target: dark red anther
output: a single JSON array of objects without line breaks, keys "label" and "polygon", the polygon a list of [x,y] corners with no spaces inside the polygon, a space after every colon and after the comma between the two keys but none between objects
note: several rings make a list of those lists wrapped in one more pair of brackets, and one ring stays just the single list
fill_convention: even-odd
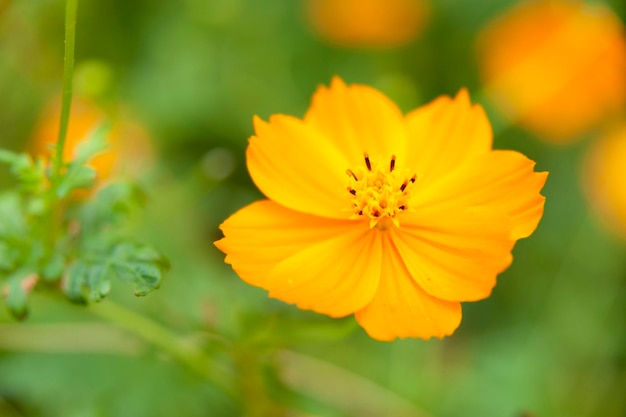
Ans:
[{"label": "dark red anther", "polygon": [[395,168],[395,162],[396,158],[395,155],[392,155],[390,163],[390,172],[393,172]]},{"label": "dark red anther", "polygon": [[368,153],[366,152],[365,151],[364,156],[365,161],[368,171],[371,171],[372,169],[371,164]]}]

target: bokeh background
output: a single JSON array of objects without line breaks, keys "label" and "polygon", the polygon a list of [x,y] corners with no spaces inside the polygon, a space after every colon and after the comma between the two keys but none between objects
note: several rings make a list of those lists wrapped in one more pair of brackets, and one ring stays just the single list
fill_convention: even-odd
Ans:
[{"label": "bokeh background", "polygon": [[[112,120],[111,149],[98,166],[102,180],[129,177],[140,184],[148,195],[144,215],[136,219],[137,233],[168,256],[173,266],[159,290],[145,298],[133,298],[131,288],[118,284],[109,297],[200,346],[231,371],[242,396],[235,401],[136,335],[104,321],[85,308],[34,294],[30,319],[21,324],[0,311],[0,417],[63,416],[296,416],[541,417],[626,416],[626,38],[624,1],[544,2],[437,0],[327,0],[94,0],[81,2],[78,15],[74,112],[70,122],[70,137],[80,138],[101,118]],[[513,265],[502,274],[490,299],[464,305],[463,323],[454,335],[442,340],[403,340],[385,344],[370,339],[351,319],[331,320],[267,298],[265,291],[244,285],[223,261],[223,255],[211,244],[221,236],[217,225],[237,209],[261,196],[246,173],[244,154],[254,114],[265,118],[277,112],[302,116],[317,85],[329,83],[332,76],[374,86],[390,96],[406,112],[442,94],[452,95],[465,85],[475,101],[484,105],[495,129],[494,147],[519,150],[537,162],[537,170],[551,171],[544,193],[547,199],[544,217],[535,234],[516,245]],[[37,153],[53,140],[62,75],[64,2],[60,0],[0,0],[0,147]],[[11,177],[1,168],[0,187],[11,186]]]}]

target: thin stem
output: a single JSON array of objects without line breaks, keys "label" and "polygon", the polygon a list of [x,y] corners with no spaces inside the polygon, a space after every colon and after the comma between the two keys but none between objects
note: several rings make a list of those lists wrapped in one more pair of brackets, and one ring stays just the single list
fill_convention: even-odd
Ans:
[{"label": "thin stem", "polygon": [[231,385],[227,381],[233,377],[225,370],[217,367],[210,357],[194,343],[183,339],[178,335],[154,321],[110,300],[102,303],[90,304],[90,312],[120,327],[157,347],[170,355],[179,362],[195,373],[209,381],[215,386],[232,398],[236,398],[237,394]]},{"label": "thin stem", "polygon": [[76,23],[78,0],[66,0],[66,6],[65,29],[65,46],[62,94],[61,114],[60,123],[53,169],[53,184],[57,182],[60,175],[63,163],[63,155],[67,134],[72,97],[73,85],[74,61]]}]

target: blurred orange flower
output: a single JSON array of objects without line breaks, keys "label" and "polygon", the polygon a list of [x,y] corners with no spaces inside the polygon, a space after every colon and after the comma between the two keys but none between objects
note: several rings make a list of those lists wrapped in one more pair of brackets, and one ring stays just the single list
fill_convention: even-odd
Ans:
[{"label": "blurred orange flower", "polygon": [[[122,118],[114,123],[107,137],[109,147],[94,157],[88,165],[96,170],[99,179],[104,180],[115,174],[128,174],[132,176],[136,176],[150,165],[153,155],[149,137],[145,129],[140,124]],[[72,103],[70,118],[63,158],[66,163],[72,160],[78,144],[89,137],[91,132],[110,119],[104,110],[88,101],[75,98]],[[57,142],[60,118],[60,100],[55,97],[43,111],[40,120],[31,140],[31,151],[37,155],[48,155],[52,147]]]},{"label": "blurred orange flower", "polygon": [[583,172],[583,180],[587,197],[605,225],[612,231],[626,238],[626,122],[620,126],[613,129],[593,143],[587,155]]},{"label": "blurred orange flower", "polygon": [[428,8],[425,0],[307,0],[307,13],[310,23],[315,31],[323,38],[329,42],[348,47],[393,47],[402,45],[411,41],[421,32],[427,17]]},{"label": "blurred orange flower", "polygon": [[336,77],[329,88],[320,86],[304,119],[274,114],[267,123],[255,117],[255,136],[251,137],[247,153],[247,166],[256,185],[269,198],[241,209],[220,225],[225,237],[216,243],[240,277],[249,284],[267,289],[270,296],[335,318],[353,314],[373,339],[390,340],[399,337],[441,337],[451,334],[461,322],[461,301],[475,301],[489,296],[499,273],[509,266],[514,242],[533,233],[543,213],[544,197],[539,194],[548,174],[533,172],[534,162],[517,152],[492,150],[491,128],[482,107],[471,104],[464,89],[453,99],[444,96],[405,115],[379,91],[363,85],[346,85]]},{"label": "blurred orange flower", "polygon": [[626,104],[626,40],[624,28],[618,17],[602,4],[568,0],[540,0],[522,3],[485,29],[479,40],[478,48],[482,75],[489,96],[510,119],[523,125],[546,139],[556,143],[567,143]]}]

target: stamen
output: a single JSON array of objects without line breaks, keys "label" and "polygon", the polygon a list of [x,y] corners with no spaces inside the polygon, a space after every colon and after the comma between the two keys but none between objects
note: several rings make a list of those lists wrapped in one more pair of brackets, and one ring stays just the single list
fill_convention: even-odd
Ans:
[{"label": "stamen", "polygon": [[364,155],[365,161],[368,171],[371,171],[372,169],[371,163],[369,159],[369,156],[367,152],[365,152]]},{"label": "stamen", "polygon": [[350,178],[346,188],[350,195],[349,199],[352,204],[352,208],[355,218],[364,217],[369,219],[370,229],[375,227],[384,231],[393,226],[399,227],[401,213],[409,210],[410,203],[412,196],[412,185],[417,181],[417,176],[409,172],[404,168],[396,167],[396,155],[391,155],[387,165],[383,164],[380,165],[371,160],[368,153],[364,151],[363,156],[365,164],[355,168],[354,171],[349,169],[345,171]]}]

